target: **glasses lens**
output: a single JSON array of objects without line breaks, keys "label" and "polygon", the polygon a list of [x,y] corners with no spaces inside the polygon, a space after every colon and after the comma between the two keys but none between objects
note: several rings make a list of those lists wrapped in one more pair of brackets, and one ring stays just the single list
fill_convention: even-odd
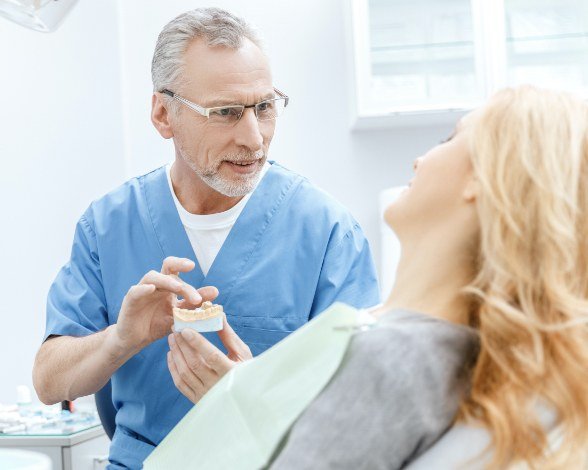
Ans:
[{"label": "glasses lens", "polygon": [[256,113],[258,120],[263,121],[268,120],[272,120],[281,115],[285,107],[285,99],[281,98],[264,101],[256,105]]},{"label": "glasses lens", "polygon": [[240,118],[243,113],[244,107],[242,106],[229,106],[225,107],[213,108],[209,110],[209,123],[214,124],[227,125],[231,125],[236,123]]}]

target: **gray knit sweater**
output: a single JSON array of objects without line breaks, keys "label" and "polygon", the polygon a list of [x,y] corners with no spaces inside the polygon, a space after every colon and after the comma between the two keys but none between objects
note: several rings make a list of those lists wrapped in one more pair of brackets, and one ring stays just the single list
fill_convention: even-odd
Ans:
[{"label": "gray knit sweater", "polygon": [[403,467],[426,450],[451,426],[461,400],[468,387],[468,368],[477,355],[479,344],[475,330],[423,314],[406,311],[396,310],[383,315],[373,329],[354,335],[341,366],[332,380],[295,423],[271,467],[278,470],[333,469],[397,469]]}]

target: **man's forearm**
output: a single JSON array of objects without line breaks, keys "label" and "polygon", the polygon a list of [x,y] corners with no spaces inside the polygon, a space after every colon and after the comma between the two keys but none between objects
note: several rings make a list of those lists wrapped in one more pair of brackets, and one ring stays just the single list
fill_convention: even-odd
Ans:
[{"label": "man's forearm", "polygon": [[48,339],[41,347],[36,357],[33,372],[34,385],[40,400],[48,405],[64,400],[72,400],[76,398],[94,393],[104,386],[115,371],[141,349],[122,347],[116,336],[116,324],[100,332],[83,337],[60,336]]}]

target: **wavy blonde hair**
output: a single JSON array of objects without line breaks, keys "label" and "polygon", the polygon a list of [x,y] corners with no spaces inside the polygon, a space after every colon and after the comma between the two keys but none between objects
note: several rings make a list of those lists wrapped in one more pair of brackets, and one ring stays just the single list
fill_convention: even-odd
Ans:
[{"label": "wavy blonde hair", "polygon": [[[481,420],[491,431],[493,438],[493,458],[490,468],[504,468],[513,462],[525,462],[530,468],[584,468],[588,441],[588,105],[569,94],[525,86],[498,92],[473,120],[470,147],[474,171],[481,187],[477,202],[480,224],[479,263],[475,279],[467,290],[476,299],[472,322],[479,331],[481,342],[480,353],[472,372],[471,392],[461,406],[459,418]],[[543,403],[555,412],[563,438],[558,446],[550,446],[545,429],[537,415],[538,403]]]}]

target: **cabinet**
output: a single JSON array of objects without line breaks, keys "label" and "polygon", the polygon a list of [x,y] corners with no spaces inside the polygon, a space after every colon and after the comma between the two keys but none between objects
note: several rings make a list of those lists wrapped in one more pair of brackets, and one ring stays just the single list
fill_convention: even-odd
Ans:
[{"label": "cabinet", "polygon": [[100,470],[105,468],[108,462],[107,458],[110,442],[101,425],[99,425],[68,435],[26,436],[0,436],[0,447],[28,450],[47,454],[51,459],[54,470]]},{"label": "cabinet", "polygon": [[495,91],[506,86],[528,83],[573,91],[588,97],[588,3],[584,0],[348,0],[353,51],[354,107],[353,126],[357,128],[405,124],[432,124],[455,121],[460,114],[481,104]]}]

